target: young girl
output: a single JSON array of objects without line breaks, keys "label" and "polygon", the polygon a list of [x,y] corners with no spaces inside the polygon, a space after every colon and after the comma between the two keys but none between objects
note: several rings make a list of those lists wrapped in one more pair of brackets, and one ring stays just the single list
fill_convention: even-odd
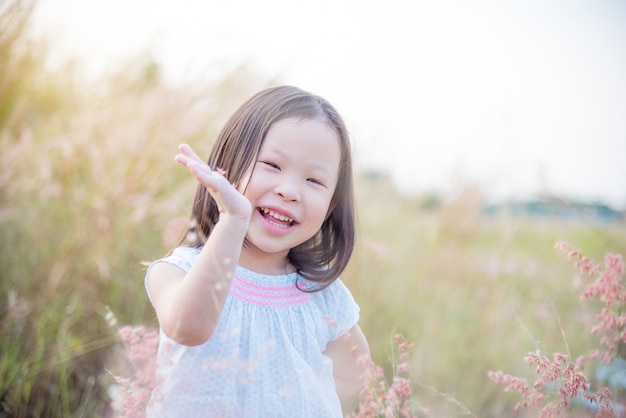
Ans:
[{"label": "young girl", "polygon": [[186,145],[181,145],[176,161],[187,167],[199,183],[185,245],[177,247],[169,256],[151,264],[146,275],[146,287],[160,324],[158,385],[148,406],[148,417],[342,417],[341,401],[359,392],[365,362],[358,356],[370,356],[367,342],[358,325],[359,309],[350,293],[338,277],[351,256],[355,238],[350,146],[346,127],[335,109],[325,100],[294,87],[284,86],[263,90],[244,103],[228,121],[217,139],[206,164]]}]

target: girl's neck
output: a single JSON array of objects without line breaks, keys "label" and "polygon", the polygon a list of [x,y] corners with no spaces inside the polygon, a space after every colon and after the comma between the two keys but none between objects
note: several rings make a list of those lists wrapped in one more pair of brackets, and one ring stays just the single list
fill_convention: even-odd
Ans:
[{"label": "girl's neck", "polygon": [[259,254],[258,250],[251,248],[243,247],[239,260],[239,265],[247,269],[261,274],[272,275],[281,275],[295,272],[296,268],[292,265],[289,262],[286,254]]}]

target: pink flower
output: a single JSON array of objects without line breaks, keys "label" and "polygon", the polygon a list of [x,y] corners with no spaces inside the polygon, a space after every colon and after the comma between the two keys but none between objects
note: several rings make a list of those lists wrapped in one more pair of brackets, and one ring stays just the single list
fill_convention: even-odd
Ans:
[{"label": "pink flower", "polygon": [[148,329],[142,326],[125,326],[117,330],[118,334],[124,344],[131,367],[129,376],[125,378],[115,376],[116,382],[121,385],[124,390],[123,404],[120,418],[145,418],[145,411],[153,390],[158,383],[156,376],[156,356],[159,338],[156,330]]},{"label": "pink flower", "polygon": [[[347,416],[352,418],[391,417],[413,418],[418,416],[411,402],[411,380],[397,375],[405,373],[409,370],[409,362],[402,362],[395,365],[395,375],[389,385],[383,369],[372,361],[368,356],[364,356],[359,362],[367,362],[368,368],[363,378],[366,385],[359,395],[359,403],[354,413]],[[407,351],[414,344],[404,341],[403,335],[398,333],[393,336],[393,340],[397,345],[397,349],[402,360],[406,359]],[[424,407],[418,410],[424,412]]]},{"label": "pink flower", "polygon": [[399,352],[406,351],[410,350],[414,345],[414,343],[408,342],[404,342],[400,344],[399,343],[398,350]]},{"label": "pink flower", "polygon": [[397,365],[396,369],[397,373],[403,373],[409,370],[409,364],[406,362],[405,362]]},{"label": "pink flower", "polygon": [[[589,392],[591,386],[582,369],[587,360],[599,360],[604,363],[611,362],[615,357],[618,345],[626,343],[626,313],[623,308],[626,303],[626,290],[623,284],[624,262],[621,255],[607,254],[604,259],[604,268],[587,258],[577,249],[564,242],[558,242],[554,247],[567,253],[568,259],[575,260],[575,265],[581,274],[586,275],[594,279],[586,288],[582,295],[583,298],[596,298],[605,305],[596,316],[591,330],[591,334],[600,334],[599,343],[603,350],[594,349],[586,356],[579,357],[575,363],[571,362],[566,354],[555,352],[551,359],[537,351],[529,353],[524,359],[529,366],[535,366],[535,371],[539,376],[531,389],[524,379],[497,372],[488,372],[490,380],[505,385],[504,392],[517,391],[523,399],[514,407],[517,412],[521,407],[530,408],[542,406],[539,417],[552,417],[560,414],[569,407],[571,399],[582,396],[589,401],[598,405],[598,417],[616,416],[609,388],[601,387],[595,392]],[[556,392],[545,387],[549,381]]]}]

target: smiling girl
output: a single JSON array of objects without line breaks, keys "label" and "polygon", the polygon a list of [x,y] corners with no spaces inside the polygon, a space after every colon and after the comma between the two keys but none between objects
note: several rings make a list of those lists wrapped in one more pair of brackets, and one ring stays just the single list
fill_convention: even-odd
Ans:
[{"label": "smiling girl", "polygon": [[176,161],[187,167],[199,182],[186,239],[170,255],[151,264],[146,275],[146,287],[160,324],[158,383],[147,411],[149,417],[342,417],[341,401],[358,393],[370,348],[358,324],[359,308],[339,277],[349,260],[356,240],[351,156],[347,129],[335,109],[324,99],[288,85],[264,90],[248,100],[232,115],[219,135],[206,164],[187,144],[180,145]]}]

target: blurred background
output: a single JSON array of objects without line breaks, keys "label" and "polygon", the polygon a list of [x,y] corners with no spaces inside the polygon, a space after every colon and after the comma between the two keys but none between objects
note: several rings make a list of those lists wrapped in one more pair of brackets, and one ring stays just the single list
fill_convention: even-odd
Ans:
[{"label": "blurred background", "polygon": [[[535,348],[584,354],[598,342],[589,332],[597,306],[578,298],[589,278],[579,276],[563,255],[553,249],[555,241],[566,240],[599,261],[606,252],[626,253],[626,4],[620,1],[388,1],[202,1],[0,0],[0,416],[114,416],[109,388],[123,350],[115,329],[120,324],[157,325],[143,287],[144,262],[162,256],[177,242],[180,220],[188,216],[196,184],[172,160],[179,142],[189,142],[204,156],[228,116],[250,95],[267,86],[290,83],[328,98],[344,116],[352,135],[357,172],[360,237],[358,251],[344,277],[362,308],[362,326],[369,338],[376,361],[392,373],[391,336],[398,331],[415,343],[410,361],[414,403],[438,418],[468,414],[483,417],[508,416],[517,400],[486,379],[488,369],[533,376],[522,357]],[[116,317],[117,325],[106,319],[108,311]]]},{"label": "blurred background", "polygon": [[76,57],[92,77],[114,68],[122,58],[142,56],[155,61],[169,86],[217,78],[246,63],[259,79],[264,76],[327,96],[345,115],[354,137],[356,156],[361,166],[388,172],[399,189],[406,192],[455,192],[459,184],[477,183],[492,198],[526,198],[537,193],[548,193],[572,199],[597,199],[626,209],[626,139],[625,134],[626,90],[626,4],[618,0],[595,2],[588,0],[523,1],[392,0],[384,3],[354,0],[306,2],[282,0],[255,1],[92,0],[41,0],[35,19],[38,34],[54,43],[51,60],[65,62],[67,57]]}]

